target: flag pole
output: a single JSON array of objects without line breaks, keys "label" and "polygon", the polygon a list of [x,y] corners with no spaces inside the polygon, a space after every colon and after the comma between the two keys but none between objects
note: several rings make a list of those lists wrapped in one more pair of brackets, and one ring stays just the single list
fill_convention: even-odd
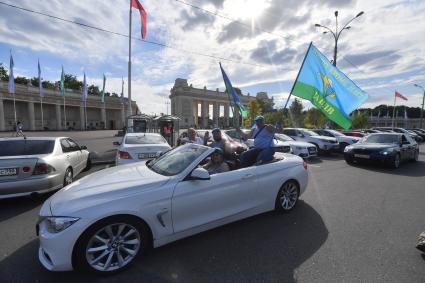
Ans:
[{"label": "flag pole", "polygon": [[87,130],[87,102],[86,104],[87,97],[85,97],[84,104],[85,123],[85,130]]},{"label": "flag pole", "polygon": [[44,129],[44,122],[43,107],[43,98],[41,95],[40,99],[41,115],[41,120],[42,124],[41,122],[42,128],[42,132]]},{"label": "flag pole", "polygon": [[[132,24],[132,1],[130,0],[129,13],[129,49],[128,68],[128,116],[132,116],[131,97],[131,44]],[[128,124],[128,128],[132,128],[133,126],[133,121],[129,119]],[[125,106],[124,108],[124,114],[125,112]]]},{"label": "flag pole", "polygon": [[63,99],[64,113],[64,129],[67,130],[66,119],[66,115],[65,100],[65,94],[63,94]]},{"label": "flag pole", "polygon": [[13,93],[13,97],[14,111],[15,126],[16,127],[17,125],[17,120],[16,109],[15,94],[16,93]]},{"label": "flag pole", "polygon": [[393,110],[392,125],[392,129],[394,129],[394,119],[395,115],[394,117],[395,113],[395,109],[396,101],[396,96],[394,93],[394,105]]}]

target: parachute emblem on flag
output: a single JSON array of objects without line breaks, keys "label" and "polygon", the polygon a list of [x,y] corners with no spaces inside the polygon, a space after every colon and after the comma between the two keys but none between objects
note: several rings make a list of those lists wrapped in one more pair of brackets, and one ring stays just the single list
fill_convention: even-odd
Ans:
[{"label": "parachute emblem on flag", "polygon": [[323,90],[324,96],[333,99],[336,97],[336,93],[333,87],[332,80],[328,77],[325,75],[321,73],[319,73],[320,76],[323,82]]}]

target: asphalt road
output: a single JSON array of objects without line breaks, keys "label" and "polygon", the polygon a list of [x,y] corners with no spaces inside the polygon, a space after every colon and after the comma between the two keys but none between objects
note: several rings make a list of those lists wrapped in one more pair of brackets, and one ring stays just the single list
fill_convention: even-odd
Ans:
[{"label": "asphalt road", "polygon": [[[0,279],[4,282],[299,282],[425,282],[425,256],[415,249],[416,238],[425,228],[425,155],[421,154],[419,162],[403,164],[398,170],[369,166],[348,166],[340,155],[326,156],[309,164],[310,180],[307,190],[295,210],[287,214],[267,213],[190,237],[154,250],[140,259],[129,269],[112,277],[102,278],[76,272],[51,273],[43,268],[37,258],[38,241],[35,235],[35,223],[40,206],[47,197],[36,199],[23,198],[6,200],[0,200]],[[103,165],[96,166],[88,173],[102,169]]]}]

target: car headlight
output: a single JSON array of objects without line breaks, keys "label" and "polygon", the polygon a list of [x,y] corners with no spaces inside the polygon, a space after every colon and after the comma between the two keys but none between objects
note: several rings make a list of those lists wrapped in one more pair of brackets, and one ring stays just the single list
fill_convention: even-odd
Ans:
[{"label": "car headlight", "polygon": [[69,227],[77,221],[79,220],[79,218],[71,217],[46,217],[44,221],[46,226],[47,231],[51,233],[57,233],[62,231]]},{"label": "car headlight", "polygon": [[392,150],[383,150],[379,152],[381,153],[379,154],[386,155],[390,154],[394,151]]},{"label": "car headlight", "polygon": [[348,146],[347,145],[344,149],[344,152],[348,152],[352,150],[352,148]]}]

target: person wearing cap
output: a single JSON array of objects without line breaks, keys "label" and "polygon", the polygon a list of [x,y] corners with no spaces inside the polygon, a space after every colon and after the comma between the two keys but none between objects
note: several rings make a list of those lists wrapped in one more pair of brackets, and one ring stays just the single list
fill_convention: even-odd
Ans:
[{"label": "person wearing cap", "polygon": [[226,148],[228,148],[226,140],[222,138],[222,134],[220,129],[219,128],[215,128],[212,130],[212,134],[213,138],[212,141],[206,143],[207,146],[214,148],[221,148],[226,154]]},{"label": "person wearing cap", "polygon": [[242,153],[240,159],[242,167],[250,166],[255,163],[257,164],[261,164],[272,160],[274,155],[274,150],[271,145],[273,141],[275,130],[276,130],[274,126],[269,124],[265,124],[264,116],[260,115],[255,118],[255,125],[251,131],[251,135],[254,140],[254,147]]},{"label": "person wearing cap", "polygon": [[221,148],[217,147],[212,154],[209,162],[202,167],[207,170],[210,175],[220,173],[226,172],[230,170],[228,165],[224,160],[224,152]]}]

